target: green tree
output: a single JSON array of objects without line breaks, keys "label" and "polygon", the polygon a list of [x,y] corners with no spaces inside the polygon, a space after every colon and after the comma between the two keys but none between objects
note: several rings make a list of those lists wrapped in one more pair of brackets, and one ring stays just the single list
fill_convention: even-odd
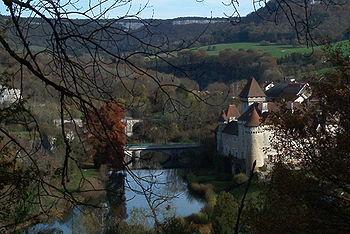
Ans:
[{"label": "green tree", "polygon": [[214,232],[220,234],[225,234],[234,233],[235,228],[235,224],[237,217],[238,208],[238,204],[236,200],[233,196],[232,194],[225,192],[221,192],[218,196],[213,212],[212,216],[213,218],[213,224]]},{"label": "green tree", "polygon": [[256,208],[255,212],[250,214],[252,231],[267,233],[288,233],[292,232],[299,233],[350,233],[350,227],[350,146],[349,142],[350,136],[350,82],[349,78],[350,62],[347,49],[336,47],[327,49],[327,58],[333,66],[334,71],[320,77],[313,77],[312,87],[313,99],[294,112],[284,108],[272,117],[276,132],[274,142],[274,146],[278,149],[278,153],[275,157],[276,162],[271,175],[271,179],[263,204]]}]

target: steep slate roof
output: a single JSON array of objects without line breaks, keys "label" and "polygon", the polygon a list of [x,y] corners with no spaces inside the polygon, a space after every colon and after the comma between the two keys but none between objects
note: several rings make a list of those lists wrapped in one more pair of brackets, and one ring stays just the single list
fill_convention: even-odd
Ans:
[{"label": "steep slate roof", "polygon": [[267,96],[271,98],[278,98],[291,99],[295,99],[299,96],[297,96],[300,91],[305,85],[304,83],[280,83],[278,84],[266,91]]},{"label": "steep slate roof", "polygon": [[228,123],[226,127],[224,128],[222,132],[226,134],[238,136],[238,123],[237,121],[233,121],[229,123]]},{"label": "steep slate roof", "polygon": [[237,118],[241,115],[239,111],[236,106],[237,105],[232,104],[230,105],[229,106],[226,111],[226,113],[225,113],[227,118]]},{"label": "steep slate roof", "polygon": [[242,98],[263,97],[266,97],[266,95],[262,89],[261,88],[257,81],[256,81],[254,77],[253,77],[251,78],[250,78],[247,84],[243,89],[239,96]]}]

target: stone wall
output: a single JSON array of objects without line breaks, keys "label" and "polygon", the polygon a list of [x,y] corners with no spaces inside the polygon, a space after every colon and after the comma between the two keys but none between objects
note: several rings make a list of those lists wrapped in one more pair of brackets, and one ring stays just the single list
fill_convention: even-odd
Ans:
[{"label": "stone wall", "polygon": [[223,133],[222,136],[223,152],[222,152],[225,156],[229,156],[238,157],[238,143],[239,141],[238,136]]}]

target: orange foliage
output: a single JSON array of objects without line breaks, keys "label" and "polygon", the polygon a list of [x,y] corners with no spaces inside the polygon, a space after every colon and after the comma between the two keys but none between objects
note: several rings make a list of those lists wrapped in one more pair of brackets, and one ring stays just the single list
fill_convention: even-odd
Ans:
[{"label": "orange foliage", "polygon": [[107,164],[113,167],[114,169],[119,170],[123,169],[124,153],[124,147],[126,143],[125,124],[123,120],[125,116],[125,110],[120,104],[113,102],[108,102],[100,108],[99,113],[90,114],[88,117],[88,128],[90,133],[88,142],[92,148],[91,152],[92,158],[93,156],[95,166],[99,166],[102,164]]}]

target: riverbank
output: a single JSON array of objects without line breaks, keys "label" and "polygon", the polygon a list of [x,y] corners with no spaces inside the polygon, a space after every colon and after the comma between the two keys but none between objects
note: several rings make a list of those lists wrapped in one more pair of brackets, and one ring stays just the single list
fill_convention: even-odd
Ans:
[{"label": "riverbank", "polygon": [[[146,199],[150,199],[153,205],[155,205],[159,223],[161,226],[173,217],[179,217],[179,219],[184,219],[192,214],[200,212],[205,205],[204,200],[192,196],[188,190],[188,186],[184,181],[182,175],[187,173],[183,170],[135,170],[127,174],[123,181],[116,182],[122,185],[123,190],[120,197],[115,192],[108,190],[105,200],[101,200],[99,204],[104,209],[96,209],[92,207],[82,207],[71,209],[63,219],[58,218],[40,222],[36,225],[32,226],[32,232],[27,233],[38,233],[39,231],[54,230],[82,230],[89,225],[89,230],[111,228],[111,230],[122,227],[125,229],[122,233],[131,233],[125,230],[144,229],[153,230],[154,221],[151,217],[152,213]],[[92,181],[99,176],[99,171],[84,170],[83,173],[84,180],[88,178]],[[77,177],[70,181],[70,189],[72,193],[77,192],[73,189],[79,185],[82,178]],[[85,199],[89,200],[92,196],[88,196],[84,193]],[[92,217],[87,219],[86,216],[93,213]],[[161,198],[165,200],[158,200]],[[122,224],[121,226],[115,224]]]},{"label": "riverbank", "polygon": [[[28,227],[33,227],[41,223],[46,223],[48,224],[62,221],[67,220],[73,211],[75,204],[85,204],[94,205],[98,204],[100,199],[106,195],[105,190],[105,177],[101,176],[100,171],[93,169],[83,169],[79,170],[75,170],[75,172],[69,175],[69,181],[66,186],[67,192],[62,189],[57,191],[50,196],[43,196],[40,203],[46,207],[50,207],[46,211],[35,217],[22,223],[21,225],[17,225],[11,232],[18,231],[23,231],[28,232],[31,228]],[[69,196],[74,196],[75,201],[69,201]],[[63,195],[63,193],[66,193],[67,199],[60,199]]]},{"label": "riverbank", "polygon": [[[192,191],[200,195],[204,195],[206,193],[202,190],[211,190],[216,194],[223,192],[228,192],[235,196],[237,200],[238,199],[242,198],[245,189],[247,184],[248,178],[245,174],[241,173],[236,175],[225,173],[219,173],[212,169],[197,169],[186,175],[186,180],[187,180]],[[250,186],[247,194],[247,198],[252,198],[257,197],[264,187],[264,184],[255,177],[254,177]]]},{"label": "riverbank", "polygon": [[[213,169],[196,169],[184,176],[188,184],[189,190],[195,195],[200,197],[206,201],[206,206],[199,212],[184,218],[185,226],[194,228],[199,233],[208,234],[214,232],[216,220],[216,215],[226,211],[226,209],[218,208],[223,206],[223,204],[218,204],[218,200],[222,195],[231,197],[231,201],[228,201],[227,208],[237,212],[238,203],[239,204],[244,194],[248,181],[248,177],[244,174],[235,175],[223,173],[219,173]],[[264,189],[264,184],[255,177],[254,177],[247,193],[246,202],[254,202]]]},{"label": "riverbank", "polygon": [[[194,231],[198,233],[213,233],[217,215],[226,212],[226,206],[223,210],[219,200],[223,194],[230,194],[231,197],[227,206],[231,206],[231,210],[237,210],[236,206],[239,202],[244,192],[245,186],[248,178],[243,174],[235,175],[218,173],[214,170],[204,169],[192,169],[190,170],[142,170],[132,171],[136,175],[135,179],[142,178],[145,180],[156,180],[160,185],[165,184],[161,189],[160,186],[156,192],[165,195],[179,195],[174,200],[170,200],[163,205],[159,207],[159,215],[161,223],[159,228],[166,229],[173,225],[179,225],[186,229]],[[149,222],[142,214],[147,214],[147,203],[144,199],[144,195],[135,193],[131,190],[126,188],[122,203],[111,203],[107,201],[100,201],[106,203],[106,209],[104,214],[108,214],[114,217],[125,217],[120,221],[125,230],[153,230],[153,225],[147,225],[143,227],[146,221]],[[61,218],[55,219],[53,225],[49,221],[38,225],[47,228],[64,228],[68,229],[85,227],[87,222],[93,228],[105,228],[106,226],[102,220],[105,215],[97,213],[86,222],[85,211],[83,216],[75,215],[75,211],[66,212],[66,216],[69,215],[69,221],[64,221],[68,218]],[[101,172],[96,170],[88,170],[83,170],[80,176],[71,179],[69,188],[72,193],[76,193],[75,188],[80,188],[88,189],[82,180],[92,182],[91,186],[97,189],[103,181],[100,177]],[[260,182],[254,179],[248,193],[248,200],[252,197],[257,197],[261,190]],[[84,201],[91,201],[96,198],[96,194],[88,192],[80,193]],[[137,189],[137,182],[133,183],[133,178],[129,177],[128,183],[133,189]],[[151,184],[143,184],[145,189]],[[96,222],[96,226],[91,224]],[[85,223],[83,226],[79,223]]]}]

